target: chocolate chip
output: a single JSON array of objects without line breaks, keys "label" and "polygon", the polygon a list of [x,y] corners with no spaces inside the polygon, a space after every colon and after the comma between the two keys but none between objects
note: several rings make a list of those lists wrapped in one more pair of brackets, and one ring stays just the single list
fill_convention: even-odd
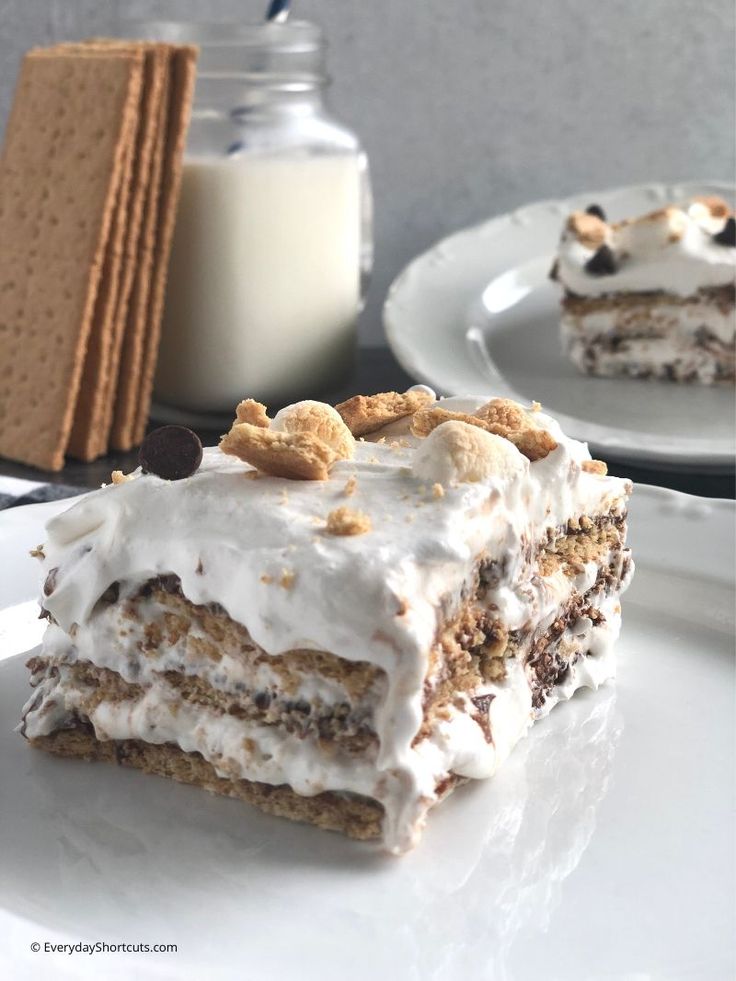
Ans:
[{"label": "chocolate chip", "polygon": [[43,588],[43,592],[45,596],[50,596],[56,587],[57,579],[58,567],[54,567],[49,572],[45,580]]},{"label": "chocolate chip", "polygon": [[491,703],[495,696],[492,694],[486,694],[481,696],[471,697],[471,700],[474,705],[483,716],[487,714]]},{"label": "chocolate chip", "polygon": [[271,703],[271,694],[267,691],[258,691],[254,697],[254,703],[257,709],[264,711],[268,709]]},{"label": "chocolate chip", "polygon": [[589,274],[597,276],[609,275],[616,272],[616,264],[614,255],[610,247],[604,244],[600,246],[590,259],[585,265],[585,269]]},{"label": "chocolate chip", "polygon": [[119,582],[114,581],[103,593],[100,598],[101,602],[112,605],[118,601],[120,589]]},{"label": "chocolate chip", "polygon": [[167,425],[150,432],[141,445],[139,453],[139,462],[144,473],[152,473],[166,480],[177,480],[185,478],[195,473],[202,461],[202,445],[196,434],[185,426]]},{"label": "chocolate chip", "polygon": [[736,218],[732,216],[728,218],[720,232],[714,235],[713,239],[717,244],[730,247],[736,247]]},{"label": "chocolate chip", "polygon": [[559,278],[558,271],[559,273],[559,261],[555,260],[548,273],[548,278],[553,281],[557,281]]},{"label": "chocolate chip", "polygon": [[43,607],[41,607],[38,617],[39,620],[44,619],[50,621],[51,615],[49,611]]},{"label": "chocolate chip", "polygon": [[604,210],[598,205],[594,203],[590,205],[586,208],[586,213],[593,216],[598,217],[602,221],[606,222],[606,216]]}]

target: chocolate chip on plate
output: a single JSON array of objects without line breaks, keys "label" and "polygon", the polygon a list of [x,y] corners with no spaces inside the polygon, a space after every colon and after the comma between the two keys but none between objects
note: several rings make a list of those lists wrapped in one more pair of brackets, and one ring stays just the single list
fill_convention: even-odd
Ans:
[{"label": "chocolate chip on plate", "polygon": [[606,216],[604,210],[597,204],[593,203],[585,209],[587,214],[597,217],[602,221],[606,222]]},{"label": "chocolate chip on plate", "polygon": [[187,427],[176,425],[167,425],[154,430],[146,436],[139,450],[139,463],[144,473],[152,473],[166,480],[178,480],[190,476],[196,472],[202,460],[202,445],[197,435]]},{"label": "chocolate chip on plate", "polygon": [[736,218],[732,216],[728,218],[720,232],[713,236],[713,240],[718,244],[731,247],[736,247]]},{"label": "chocolate chip on plate", "polygon": [[599,276],[612,274],[616,272],[616,262],[613,252],[610,247],[604,244],[600,246],[597,250],[585,265],[585,270],[592,275]]},{"label": "chocolate chip on plate", "polygon": [[55,589],[57,584],[58,567],[54,567],[48,573],[43,586],[43,592],[45,596],[50,596]]},{"label": "chocolate chip on plate", "polygon": [[481,714],[487,714],[491,703],[495,697],[494,694],[485,694],[479,696],[471,697],[471,700],[474,705]]}]

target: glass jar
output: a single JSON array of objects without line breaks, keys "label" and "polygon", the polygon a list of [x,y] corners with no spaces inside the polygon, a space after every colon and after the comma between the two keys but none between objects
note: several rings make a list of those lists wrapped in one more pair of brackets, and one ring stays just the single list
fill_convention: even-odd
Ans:
[{"label": "glass jar", "polygon": [[148,25],[146,34],[162,40],[193,41],[200,45],[197,80],[170,264],[155,393],[158,402],[197,411],[228,411],[245,396],[274,404],[314,396],[343,379],[352,369],[356,338],[356,323],[372,261],[371,197],[366,156],[356,136],[329,115],[325,106],[325,40],[319,27],[306,21],[254,25]]}]

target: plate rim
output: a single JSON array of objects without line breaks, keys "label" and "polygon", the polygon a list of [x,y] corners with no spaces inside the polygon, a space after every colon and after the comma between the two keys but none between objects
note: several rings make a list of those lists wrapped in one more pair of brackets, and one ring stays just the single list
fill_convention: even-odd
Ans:
[{"label": "plate rim", "polygon": [[[430,368],[426,367],[402,328],[401,300],[409,282],[422,267],[455,246],[457,241],[481,235],[495,235],[502,226],[509,224],[529,225],[530,211],[559,209],[561,215],[570,211],[581,199],[596,200],[626,193],[655,194],[663,200],[672,196],[675,189],[681,197],[707,188],[733,196],[736,189],[734,183],[718,179],[663,181],[652,181],[590,191],[577,192],[566,197],[539,199],[452,231],[412,258],[392,281],[383,304],[382,317],[387,343],[402,368],[421,383],[429,385],[442,394],[451,395],[468,394],[453,391],[442,385]],[[732,474],[736,466],[733,452],[707,449],[695,454],[647,448],[643,450],[621,442],[616,430],[612,430],[610,439],[604,444],[599,444],[602,454],[622,462],[640,466],[648,464],[683,473],[696,468],[712,474]],[[489,282],[513,268],[513,264],[489,276]],[[462,336],[457,338],[464,348],[467,343],[465,325]],[[469,307],[473,297],[466,297],[465,308]]]}]

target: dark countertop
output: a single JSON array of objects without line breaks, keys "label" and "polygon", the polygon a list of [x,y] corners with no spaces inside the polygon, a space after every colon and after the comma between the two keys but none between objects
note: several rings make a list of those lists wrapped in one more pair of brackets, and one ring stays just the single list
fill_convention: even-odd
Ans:
[{"label": "dark countertop", "polygon": [[[389,349],[375,347],[361,349],[353,378],[338,390],[321,394],[324,400],[334,404],[356,394],[371,394],[382,391],[403,390],[416,382],[398,365]],[[117,469],[128,472],[137,466],[137,450],[126,453],[113,453],[92,463],[86,463],[70,460],[61,472],[54,474],[47,474],[26,466],[5,460],[0,460],[0,474],[73,487],[97,487],[104,482],[109,482],[111,471]],[[736,489],[734,474],[724,475],[681,473],[660,469],[649,469],[609,460],[609,473],[620,476],[627,476],[637,482],[662,486],[692,494],[711,497],[734,498]],[[198,433],[204,445],[216,444],[222,434],[221,429],[198,429]],[[275,411],[279,406],[269,406]]]}]

